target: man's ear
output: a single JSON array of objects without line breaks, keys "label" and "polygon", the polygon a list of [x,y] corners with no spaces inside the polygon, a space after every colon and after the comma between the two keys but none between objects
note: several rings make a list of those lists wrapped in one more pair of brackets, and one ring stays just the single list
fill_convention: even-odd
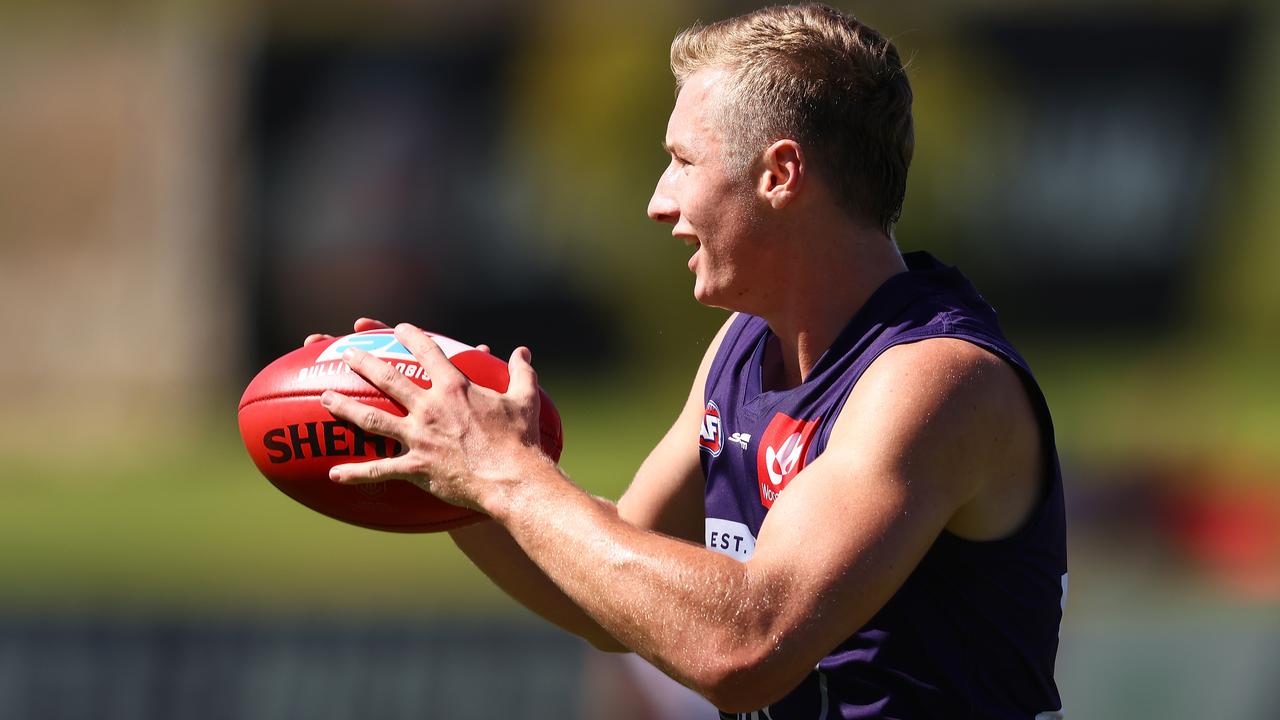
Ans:
[{"label": "man's ear", "polygon": [[793,201],[802,187],[807,169],[801,147],[795,140],[783,138],[777,141],[764,150],[759,168],[758,183],[757,189],[761,197],[776,209],[780,209]]}]

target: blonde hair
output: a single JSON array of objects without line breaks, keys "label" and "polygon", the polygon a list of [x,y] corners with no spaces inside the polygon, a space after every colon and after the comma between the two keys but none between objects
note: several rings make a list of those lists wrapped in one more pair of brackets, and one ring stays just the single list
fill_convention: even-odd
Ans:
[{"label": "blonde hair", "polygon": [[692,74],[706,68],[723,69],[726,75],[716,116],[725,140],[726,160],[732,171],[744,172],[772,142],[786,137],[799,142],[810,164],[832,185],[845,210],[875,222],[888,234],[901,214],[908,169],[914,148],[911,89],[896,47],[874,29],[824,4],[769,7],[704,26],[698,24],[680,33],[671,44],[671,65],[678,91]]}]

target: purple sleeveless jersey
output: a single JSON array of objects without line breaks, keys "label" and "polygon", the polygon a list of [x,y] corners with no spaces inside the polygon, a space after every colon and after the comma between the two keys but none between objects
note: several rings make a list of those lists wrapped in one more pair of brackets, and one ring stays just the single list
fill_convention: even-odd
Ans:
[{"label": "purple sleeveless jersey", "polygon": [[929,338],[956,338],[971,342],[1004,359],[1019,371],[1039,416],[1045,451],[1045,493],[1029,520],[1009,538],[987,542],[966,541],[944,530],[902,587],[858,632],[833,649],[796,689],[766,709],[737,716],[773,720],[855,718],[1034,720],[1060,717],[1061,704],[1053,674],[1066,587],[1065,519],[1061,477],[1048,408],[1025,362],[1002,335],[994,311],[956,269],[943,266],[924,252],[905,255],[909,271],[888,279],[857,312],[801,385],[788,390],[761,392],[761,358],[770,330],[759,317],[741,315],[733,322],[712,365],[705,390],[706,410],[700,444],[705,479],[706,547],[743,561],[750,559],[763,518],[787,483],[826,448],[832,423],[860,375],[886,348]]}]

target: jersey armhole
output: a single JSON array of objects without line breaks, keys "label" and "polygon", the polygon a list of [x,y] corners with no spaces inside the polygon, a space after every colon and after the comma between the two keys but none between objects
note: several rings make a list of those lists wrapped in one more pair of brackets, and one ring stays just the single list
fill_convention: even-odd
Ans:
[{"label": "jersey armhole", "polygon": [[962,340],[993,354],[1012,368],[1016,373],[1031,403],[1037,422],[1041,445],[1042,466],[1040,487],[1036,503],[1023,521],[1010,534],[990,540],[972,540],[958,536],[943,528],[941,535],[957,542],[988,546],[1017,541],[1043,519],[1056,492],[1061,492],[1060,469],[1052,420],[1042,391],[1022,359],[1002,346],[997,340],[983,333],[962,334],[948,322],[941,328],[924,328],[903,334],[881,349],[858,369],[834,408],[830,423],[824,423],[815,442],[814,458],[826,449],[834,422],[842,411],[854,386],[869,367],[886,351],[894,347],[932,339],[951,339]]}]

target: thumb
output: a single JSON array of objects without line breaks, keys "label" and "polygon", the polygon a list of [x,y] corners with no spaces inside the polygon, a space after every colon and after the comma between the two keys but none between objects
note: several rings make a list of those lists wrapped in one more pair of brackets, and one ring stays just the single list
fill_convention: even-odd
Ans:
[{"label": "thumb", "polygon": [[527,347],[521,346],[514,350],[508,363],[510,378],[508,389],[508,394],[523,399],[537,398],[538,390],[536,372],[531,364],[531,353]]}]

